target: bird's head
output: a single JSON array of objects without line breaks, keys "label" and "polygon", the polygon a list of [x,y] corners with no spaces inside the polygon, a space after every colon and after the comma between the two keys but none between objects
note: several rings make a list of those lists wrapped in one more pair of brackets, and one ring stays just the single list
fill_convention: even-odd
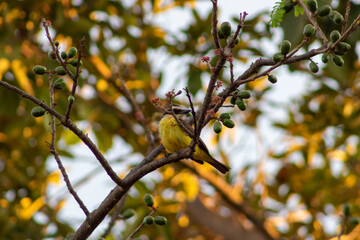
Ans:
[{"label": "bird's head", "polygon": [[183,116],[191,111],[190,109],[187,109],[179,105],[175,104],[173,104],[172,107],[172,109],[175,115],[180,117]]}]

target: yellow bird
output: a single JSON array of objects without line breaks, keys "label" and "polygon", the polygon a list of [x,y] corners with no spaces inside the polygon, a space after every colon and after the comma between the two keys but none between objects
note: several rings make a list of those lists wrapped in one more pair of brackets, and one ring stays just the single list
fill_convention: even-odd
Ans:
[{"label": "yellow bird", "polygon": [[[188,147],[191,143],[191,139],[178,124],[173,116],[169,113],[165,113],[160,121],[158,129],[159,129],[159,134],[163,144],[166,150],[171,153],[175,152]],[[195,148],[195,152],[193,154],[193,160],[202,165],[204,161],[215,167],[219,171],[224,174],[229,171],[229,167],[228,167],[215,159],[211,156],[204,142],[200,138],[198,144]],[[173,105],[173,112],[177,117],[189,131],[193,133],[194,131],[191,125],[181,118],[187,113],[191,111],[187,109],[184,109],[177,105]]]}]

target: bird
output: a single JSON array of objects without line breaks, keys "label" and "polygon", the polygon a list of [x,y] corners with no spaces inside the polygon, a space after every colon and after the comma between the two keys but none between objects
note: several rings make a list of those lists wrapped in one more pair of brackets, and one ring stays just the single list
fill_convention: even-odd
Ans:
[{"label": "bird", "polygon": [[[166,111],[163,116],[159,123],[158,130],[160,138],[167,152],[172,153],[188,147],[190,144],[192,139],[178,124],[176,120],[173,116],[170,111]],[[211,156],[207,147],[203,141],[199,137],[198,143],[195,147],[192,160],[200,164],[204,164],[204,161],[208,163],[225,175],[229,171],[229,167],[222,163],[217,160]],[[178,119],[189,132],[194,133],[194,129],[188,122],[183,119],[183,116],[191,111],[182,107],[178,105],[173,104],[172,108],[173,112]]]}]

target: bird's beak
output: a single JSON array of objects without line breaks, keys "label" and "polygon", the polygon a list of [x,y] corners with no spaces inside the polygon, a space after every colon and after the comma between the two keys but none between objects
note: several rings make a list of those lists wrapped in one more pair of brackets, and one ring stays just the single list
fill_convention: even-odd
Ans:
[{"label": "bird's beak", "polygon": [[179,114],[186,114],[192,111],[189,109],[183,109],[179,111]]}]

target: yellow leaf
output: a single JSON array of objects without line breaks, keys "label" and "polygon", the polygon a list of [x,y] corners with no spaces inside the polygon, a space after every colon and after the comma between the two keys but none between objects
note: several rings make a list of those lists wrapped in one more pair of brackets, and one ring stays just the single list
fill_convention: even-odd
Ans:
[{"label": "yellow leaf", "polygon": [[17,213],[20,218],[27,220],[31,218],[44,204],[42,197],[40,197],[33,202],[32,202],[30,198],[22,198],[20,201],[20,208],[17,209]]},{"label": "yellow leaf", "polygon": [[332,151],[327,154],[327,158],[332,159],[330,160],[345,161],[347,157],[347,156],[345,151],[340,149],[338,149],[333,151]]},{"label": "yellow leaf", "polygon": [[111,76],[111,71],[108,67],[102,60],[102,59],[97,56],[92,56],[91,55],[90,60],[94,65],[102,76],[106,79],[110,78]]},{"label": "yellow leaf", "polygon": [[99,79],[96,84],[96,88],[100,91],[105,91],[108,87],[108,83],[103,79]]},{"label": "yellow leaf", "polygon": [[47,177],[46,182],[49,183],[55,183],[53,184],[58,185],[60,182],[60,171],[56,171],[52,173]]},{"label": "yellow leaf", "polygon": [[184,191],[188,200],[193,201],[196,197],[198,194],[199,190],[199,186],[197,177],[193,174],[187,171],[183,171],[178,174],[172,179],[172,182],[174,185],[183,184]]},{"label": "yellow leaf", "polygon": [[307,210],[300,210],[293,212],[289,213],[288,217],[288,221],[292,223],[297,222],[304,222],[311,218],[311,215],[309,211]]},{"label": "yellow leaf", "polygon": [[258,78],[254,81],[249,82],[248,85],[252,88],[257,91],[262,91],[267,87],[269,83],[268,84],[267,76],[266,76]]},{"label": "yellow leaf", "polygon": [[345,117],[349,117],[352,113],[354,109],[354,106],[352,101],[347,101],[344,106],[343,113],[343,114]]},{"label": "yellow leaf", "polygon": [[30,83],[30,81],[27,76],[26,73],[26,67],[23,66],[20,60],[17,59],[12,61],[11,66],[13,72],[22,89],[23,89],[30,94],[33,95],[34,93],[32,86]]},{"label": "yellow leaf", "polygon": [[0,61],[0,80],[2,80],[2,75],[9,69],[10,65],[10,64],[9,60],[5,58],[1,58]]},{"label": "yellow leaf", "polygon": [[189,224],[189,218],[186,214],[182,214],[179,218],[178,220],[178,224],[179,226],[184,228],[188,226]]}]

